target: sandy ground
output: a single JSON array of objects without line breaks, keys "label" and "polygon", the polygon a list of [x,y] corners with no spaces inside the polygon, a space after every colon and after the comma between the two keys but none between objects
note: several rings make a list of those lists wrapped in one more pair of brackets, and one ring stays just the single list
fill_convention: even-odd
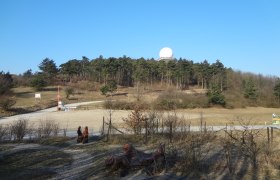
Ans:
[{"label": "sandy ground", "polygon": [[[8,117],[0,118],[0,124],[9,124],[16,120],[24,118],[28,120],[30,124],[36,127],[43,120],[52,120],[58,123],[61,129],[66,128],[69,130],[76,130],[78,126],[88,126],[91,132],[99,132],[102,126],[103,122],[103,117],[108,123],[110,116],[110,111],[105,109],[83,110],[57,111],[56,108],[51,108],[32,113]],[[273,108],[269,108],[253,107],[254,108],[234,109],[211,108],[207,109],[198,109],[176,110],[176,115],[179,117],[184,117],[185,120],[193,125],[199,125],[201,117],[203,118],[203,121],[207,122],[207,125],[224,125],[228,122],[232,120],[238,119],[240,117],[251,120],[253,124],[263,125],[267,124],[267,125],[271,124],[271,117],[272,113],[280,114],[280,109]],[[122,118],[127,118],[131,111],[121,110],[112,110],[112,124],[118,124],[123,122]],[[102,101],[94,101],[90,102],[86,102],[73,104],[67,106],[76,106],[95,103],[102,103]],[[174,115],[174,112],[157,112],[160,114],[165,114],[162,116],[166,116],[169,114]]]}]

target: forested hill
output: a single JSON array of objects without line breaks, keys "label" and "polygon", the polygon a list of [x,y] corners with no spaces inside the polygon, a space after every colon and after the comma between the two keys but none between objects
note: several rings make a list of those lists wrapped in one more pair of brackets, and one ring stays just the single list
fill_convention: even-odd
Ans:
[{"label": "forested hill", "polygon": [[[80,59],[73,59],[57,66],[54,60],[46,58],[38,65],[40,72],[33,73],[31,69],[28,70],[21,75],[15,76],[14,81],[14,85],[29,85],[36,87],[38,84],[44,86],[49,85],[73,83],[79,83],[79,81],[86,81],[103,84],[107,84],[113,82],[119,86],[130,87],[138,85],[146,86],[152,89],[154,86],[168,87],[172,87],[179,90],[183,90],[195,88],[208,90],[207,96],[210,104],[214,105],[218,104],[222,105],[229,104],[234,107],[237,106],[254,106],[275,107],[279,107],[280,89],[280,82],[278,77],[270,77],[257,74],[235,71],[230,68],[225,67],[222,62],[218,60],[211,64],[206,60],[202,62],[194,63],[193,61],[185,59],[177,59],[169,61],[149,59],[139,58],[141,59],[134,59],[125,56],[117,58],[112,57],[108,58],[99,57],[91,60],[84,56]],[[1,81],[5,81],[3,77],[10,73],[1,72]]]}]

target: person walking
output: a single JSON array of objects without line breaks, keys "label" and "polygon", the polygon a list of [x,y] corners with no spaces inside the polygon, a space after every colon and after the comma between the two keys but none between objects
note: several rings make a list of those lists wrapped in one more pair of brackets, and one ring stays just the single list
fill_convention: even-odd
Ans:
[{"label": "person walking", "polygon": [[89,135],[88,131],[88,127],[86,126],[83,132],[83,142],[82,140],[83,144],[85,143],[88,143],[88,135]]},{"label": "person walking", "polygon": [[77,143],[79,143],[83,141],[83,135],[81,131],[81,126],[79,126],[77,132],[78,137],[77,138]]}]

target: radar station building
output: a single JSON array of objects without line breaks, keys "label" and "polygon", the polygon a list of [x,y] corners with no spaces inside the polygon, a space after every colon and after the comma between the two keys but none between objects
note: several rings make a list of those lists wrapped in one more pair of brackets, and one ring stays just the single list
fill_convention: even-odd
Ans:
[{"label": "radar station building", "polygon": [[165,47],[161,49],[159,55],[160,56],[159,61],[161,60],[167,62],[173,60],[173,53],[171,48]]}]

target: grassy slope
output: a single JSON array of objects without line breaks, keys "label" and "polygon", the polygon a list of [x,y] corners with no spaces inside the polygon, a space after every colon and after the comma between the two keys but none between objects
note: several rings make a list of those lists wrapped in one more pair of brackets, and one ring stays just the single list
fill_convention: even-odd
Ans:
[{"label": "grassy slope", "polygon": [[[1,111],[0,109],[0,117],[3,116],[9,116],[17,114],[26,113],[51,107],[57,106],[57,97],[58,91],[57,87],[53,86],[50,86],[39,92],[34,91],[31,87],[22,87],[14,88],[12,89],[16,103],[11,109],[10,111]],[[75,94],[71,95],[69,99],[66,99],[65,93],[63,89],[65,87],[60,87],[60,100],[61,100],[65,103],[71,103],[87,101],[98,100],[99,100],[105,97],[101,96],[99,92],[88,91],[82,90],[77,90],[76,89]],[[35,93],[40,93],[41,95],[41,99],[36,99],[35,101]]]}]

